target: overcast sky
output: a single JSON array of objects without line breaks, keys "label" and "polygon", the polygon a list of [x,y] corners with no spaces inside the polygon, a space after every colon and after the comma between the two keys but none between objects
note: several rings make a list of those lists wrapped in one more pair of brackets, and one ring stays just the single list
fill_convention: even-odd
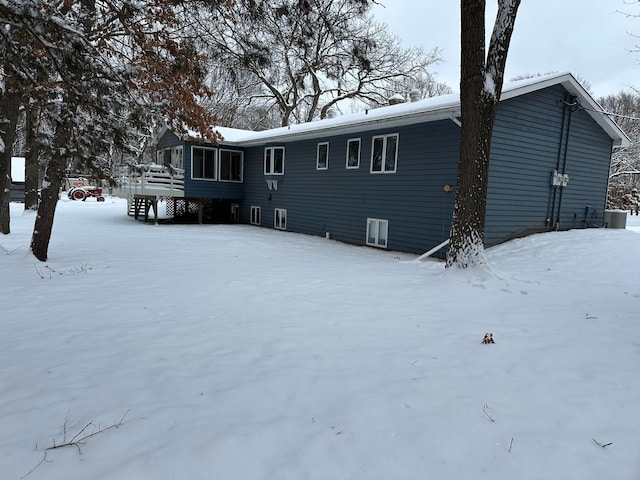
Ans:
[{"label": "overcast sky", "polygon": [[[640,34],[640,18],[629,18],[618,11],[640,14],[639,4],[625,5],[623,0],[523,0],[518,12],[507,63],[505,79],[527,74],[569,71],[587,80],[595,97],[618,93],[631,85],[640,88],[640,52],[630,52],[640,42],[640,38],[634,38],[630,33]],[[400,36],[404,46],[423,46],[427,51],[435,47],[441,48],[444,61],[435,67],[438,80],[445,82],[457,92],[459,88],[460,24],[460,0],[378,0],[386,6],[375,6],[373,12],[378,20],[387,23],[391,32]],[[497,0],[487,0],[487,35],[491,33],[497,9]]]}]

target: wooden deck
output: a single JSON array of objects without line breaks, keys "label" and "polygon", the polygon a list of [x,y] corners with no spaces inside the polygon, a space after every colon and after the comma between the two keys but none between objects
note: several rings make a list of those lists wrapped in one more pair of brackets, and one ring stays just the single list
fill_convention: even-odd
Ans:
[{"label": "wooden deck", "polygon": [[153,211],[154,222],[158,223],[158,203],[160,199],[184,199],[184,171],[180,169],[170,168],[160,165],[133,165],[125,169],[118,178],[118,187],[113,190],[114,195],[127,199],[127,211],[129,215],[133,215],[136,219],[143,217],[145,222],[149,220],[151,211]]},{"label": "wooden deck", "polygon": [[115,191],[115,195],[125,198],[134,198],[135,196],[150,197],[167,197],[184,198],[184,171],[180,169],[174,169],[170,172],[167,167],[159,165],[136,165],[130,167],[128,172],[121,174],[118,180],[119,186]]}]

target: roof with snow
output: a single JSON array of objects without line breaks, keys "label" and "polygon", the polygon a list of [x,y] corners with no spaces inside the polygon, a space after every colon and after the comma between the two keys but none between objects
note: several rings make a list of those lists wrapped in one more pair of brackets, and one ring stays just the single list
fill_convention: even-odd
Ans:
[{"label": "roof with snow", "polygon": [[[383,124],[387,128],[415,123],[441,120],[460,116],[460,103],[459,94],[451,94],[405,103],[386,106],[355,113],[310,122],[271,129],[257,132],[216,126],[215,128],[223,137],[224,144],[249,146],[282,141],[300,140],[316,137],[322,134],[346,134],[379,128]],[[567,72],[531,78],[504,84],[500,101],[516,97],[557,85],[561,85],[571,94],[578,98],[582,107],[609,136],[613,141],[614,146],[625,147],[631,144],[628,137],[616,123],[576,79],[572,74]],[[163,129],[155,139],[160,138],[167,129]]]}]

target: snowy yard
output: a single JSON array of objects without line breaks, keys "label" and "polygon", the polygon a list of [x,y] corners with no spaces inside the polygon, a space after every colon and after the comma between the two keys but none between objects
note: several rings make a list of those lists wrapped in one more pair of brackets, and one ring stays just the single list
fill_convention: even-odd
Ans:
[{"label": "snowy yard", "polygon": [[[416,262],[415,256],[341,244],[330,240],[241,225],[147,225],[126,216],[126,202],[108,198],[105,203],[60,201],[47,262],[39,263],[27,251],[35,214],[23,214],[21,204],[12,204],[12,235],[0,237],[0,298],[0,470],[2,479],[59,479],[320,480],[527,479],[640,480],[640,217],[628,217],[627,230],[595,229],[535,235],[488,250],[491,271],[445,271],[441,262]],[[107,428],[77,445],[46,450]],[[493,332],[495,345],[480,344],[486,332]]]}]

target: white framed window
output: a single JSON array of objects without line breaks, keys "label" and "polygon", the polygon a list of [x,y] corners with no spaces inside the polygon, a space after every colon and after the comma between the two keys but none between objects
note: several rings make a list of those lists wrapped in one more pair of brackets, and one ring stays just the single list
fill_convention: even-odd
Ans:
[{"label": "white framed window", "polygon": [[347,140],[346,159],[346,169],[355,169],[359,168],[360,160],[360,150],[361,142],[360,138],[356,138]]},{"label": "white framed window", "polygon": [[223,182],[237,182],[239,183],[243,182],[243,152],[234,150],[220,149],[219,154],[219,180]]},{"label": "white framed window", "polygon": [[250,223],[254,225],[261,225],[261,207],[257,206],[251,206],[251,212]]},{"label": "white framed window", "polygon": [[230,213],[231,219],[232,221],[237,222],[239,221],[240,213],[240,208],[239,204],[231,204],[231,209]]},{"label": "white framed window", "polygon": [[372,142],[371,173],[395,173],[396,169],[398,144],[399,134],[390,134],[392,135],[374,136]]},{"label": "white framed window", "polygon": [[170,148],[164,148],[166,149],[157,150],[156,155],[156,163],[159,165],[169,165],[171,161],[172,149]]},{"label": "white framed window", "polygon": [[174,168],[182,170],[184,169],[183,150],[183,146],[178,146],[171,149],[171,164]]},{"label": "white framed window", "polygon": [[282,230],[286,230],[287,220],[287,210],[285,209],[276,208],[274,212],[274,228]]},{"label": "white framed window", "polygon": [[372,218],[367,218],[366,245],[382,248],[387,248],[388,232],[388,220]]},{"label": "white framed window", "polygon": [[217,150],[212,148],[202,147],[196,147],[192,147],[191,178],[193,179],[216,180]]},{"label": "white framed window", "polygon": [[266,147],[264,153],[264,175],[280,175],[284,174],[284,157],[285,151],[284,147]]},{"label": "white framed window", "polygon": [[323,143],[318,143],[317,148],[317,159],[316,170],[324,170],[328,169],[328,162],[329,142],[321,142]]}]

